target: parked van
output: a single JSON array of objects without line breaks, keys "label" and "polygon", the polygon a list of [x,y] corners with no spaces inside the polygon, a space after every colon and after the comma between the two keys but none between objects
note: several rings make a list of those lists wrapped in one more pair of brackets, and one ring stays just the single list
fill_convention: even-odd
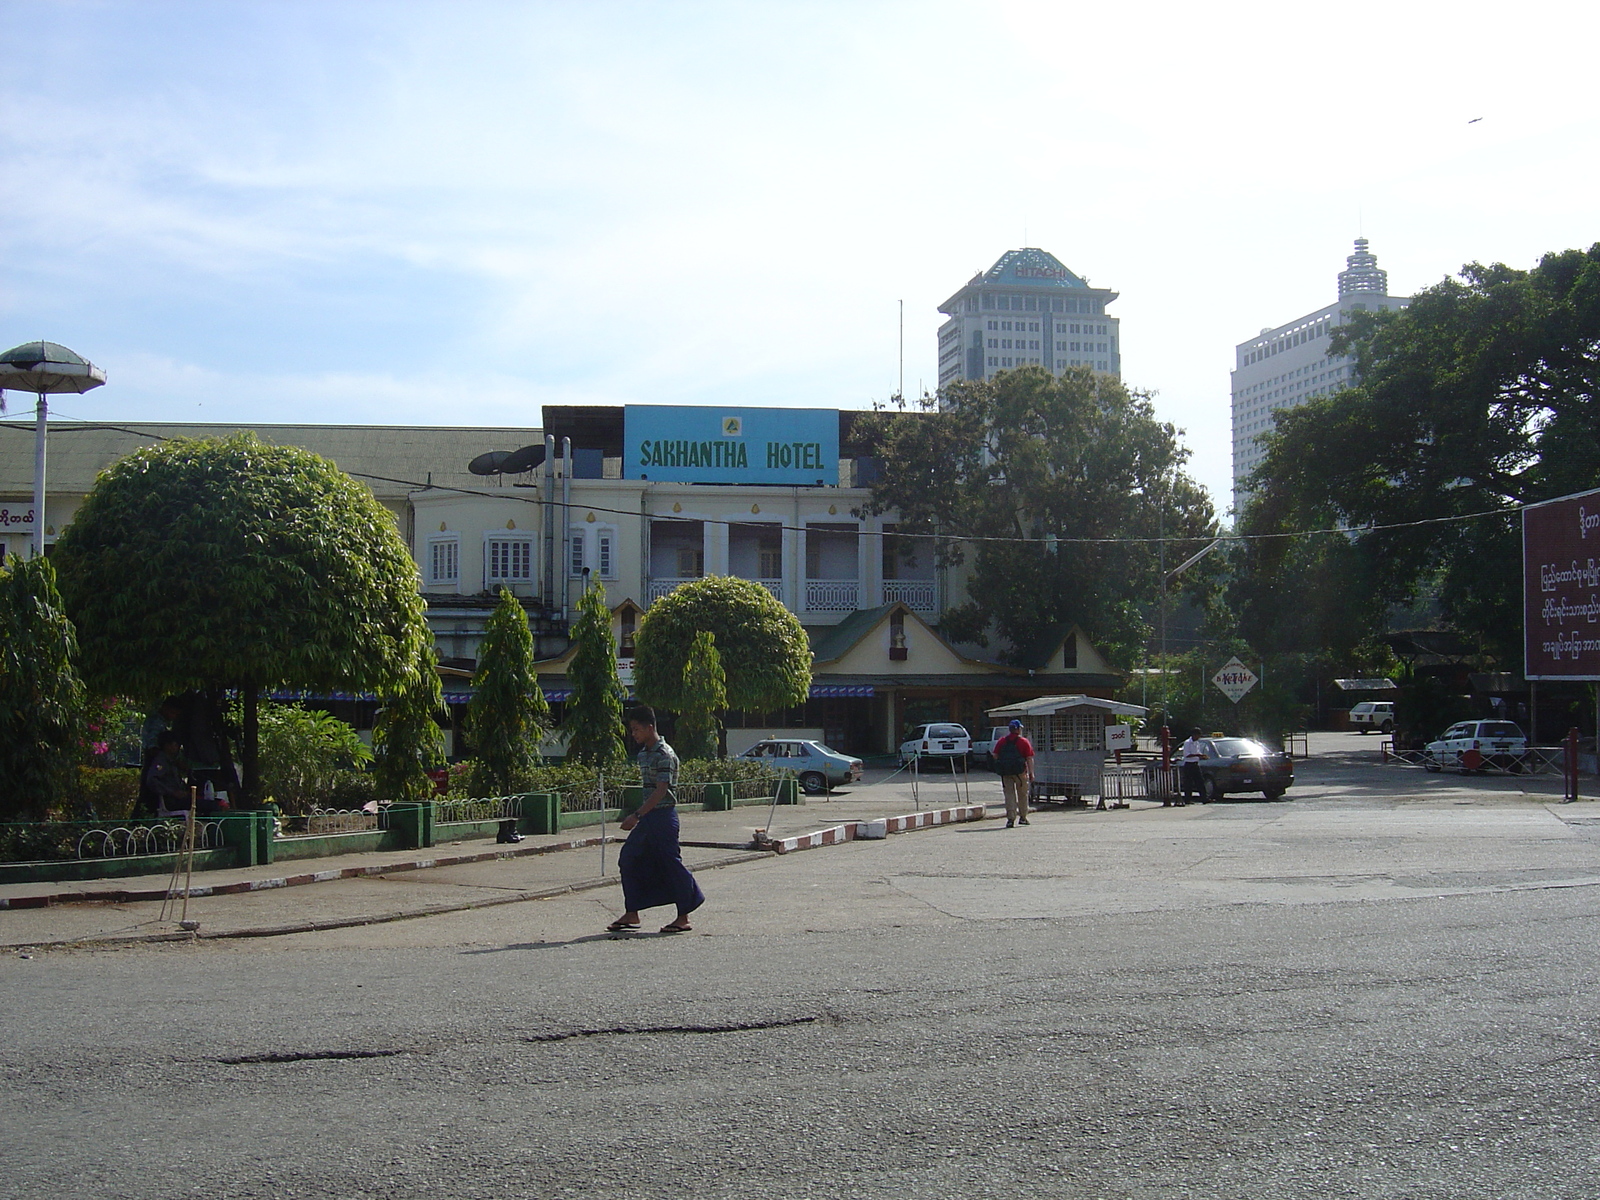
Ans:
[{"label": "parked van", "polygon": [[1356,704],[1349,712],[1349,725],[1364,734],[1375,728],[1386,734],[1394,732],[1394,701],[1369,701]]}]

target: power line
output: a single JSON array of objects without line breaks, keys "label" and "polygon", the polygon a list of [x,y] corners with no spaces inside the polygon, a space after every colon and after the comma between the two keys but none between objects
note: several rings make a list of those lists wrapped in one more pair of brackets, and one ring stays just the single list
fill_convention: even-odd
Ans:
[{"label": "power line", "polygon": [[[1237,534],[1142,537],[1074,537],[1058,535],[1037,538],[975,534],[894,532],[896,538],[1042,546],[1054,544],[1151,546],[1200,541],[1211,537],[1226,543],[1244,543],[1331,535],[1352,536],[1466,522],[1491,517],[1508,517],[1530,506],[1517,503],[1509,507],[1410,521],[1243,535]],[[341,469],[354,478],[400,485],[417,490],[430,490],[538,505],[546,503],[541,497],[522,495],[502,489],[479,489]],[[780,522],[691,517],[613,508],[587,503],[572,506],[617,516],[739,527],[754,526],[788,532],[807,532],[806,526],[790,526]],[[172,435],[100,421],[85,421],[76,427],[56,427],[58,433],[108,430],[159,441],[173,440]],[[34,425],[0,419],[0,427],[32,434]]]}]

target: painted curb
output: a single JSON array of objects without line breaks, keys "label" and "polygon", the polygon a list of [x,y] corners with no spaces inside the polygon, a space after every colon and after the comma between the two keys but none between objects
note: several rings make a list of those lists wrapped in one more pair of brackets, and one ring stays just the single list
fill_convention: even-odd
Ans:
[{"label": "painted curb", "polygon": [[854,840],[875,840],[891,834],[955,823],[982,820],[987,816],[984,805],[965,805],[944,809],[926,811],[867,821],[849,822],[803,835],[779,839],[764,839],[758,833],[758,841],[762,848],[781,854],[832,845]]}]

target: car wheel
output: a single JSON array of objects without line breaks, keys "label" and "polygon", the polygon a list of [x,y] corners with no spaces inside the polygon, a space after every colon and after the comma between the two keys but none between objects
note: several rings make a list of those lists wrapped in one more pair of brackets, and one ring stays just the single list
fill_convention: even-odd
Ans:
[{"label": "car wheel", "polygon": [[1203,776],[1201,782],[1201,798],[1203,803],[1212,803],[1222,798],[1223,793],[1214,777],[1208,776]]},{"label": "car wheel", "polygon": [[1286,790],[1279,788],[1264,789],[1263,794],[1266,800],[1271,801],[1277,801],[1282,799]]},{"label": "car wheel", "polygon": [[1363,737],[1370,731],[1368,726],[1362,725],[1358,731]]},{"label": "car wheel", "polygon": [[799,784],[805,792],[812,795],[824,793],[827,789],[827,782],[823,773],[816,771],[806,771],[799,776]]},{"label": "car wheel", "polygon": [[1392,734],[1394,729],[1394,725],[1392,721],[1385,721],[1380,728],[1380,732],[1387,734]]},{"label": "car wheel", "polygon": [[1442,769],[1440,763],[1431,755],[1427,755],[1423,763],[1425,770],[1431,773],[1440,773]]}]

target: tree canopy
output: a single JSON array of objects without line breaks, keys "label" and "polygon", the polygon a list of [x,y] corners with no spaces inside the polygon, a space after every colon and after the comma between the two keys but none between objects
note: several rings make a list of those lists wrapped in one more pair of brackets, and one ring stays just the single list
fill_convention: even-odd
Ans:
[{"label": "tree canopy", "polygon": [[381,798],[396,802],[420,803],[432,798],[435,789],[427,771],[444,765],[443,735],[438,719],[447,713],[433,645],[424,646],[417,681],[387,700],[377,716],[372,730],[374,771]]},{"label": "tree canopy", "polygon": [[74,769],[83,752],[85,692],[74,665],[76,642],[74,626],[65,614],[51,560],[42,557],[26,560],[14,557],[0,561],[0,820],[39,820],[70,793]]},{"label": "tree canopy", "polygon": [[[1241,516],[1241,533],[1266,535],[1345,525],[1349,534],[1257,542],[1234,597],[1252,641],[1311,641],[1319,630],[1343,624],[1345,639],[1379,627],[1386,604],[1436,598],[1444,620],[1506,666],[1521,662],[1519,506],[1595,486],[1600,450],[1600,250],[1599,246],[1546,255],[1532,271],[1476,264],[1418,294],[1403,312],[1361,315],[1337,336],[1333,351],[1355,353],[1357,386],[1282,413],[1252,483],[1254,498]],[[1291,592],[1294,603],[1274,602],[1273,589]]]},{"label": "tree canopy", "polygon": [[102,473],[57,544],[55,556],[67,609],[80,629],[80,669],[95,691],[150,700],[192,688],[237,687],[244,699],[243,755],[247,796],[257,795],[256,700],[262,688],[402,690],[417,682],[424,647],[431,643],[413,561],[392,515],[362,486],[327,460],[300,448],[267,444],[245,431],[224,439],[170,439],[127,456]]},{"label": "tree canopy", "polygon": [[487,623],[472,681],[473,691],[467,714],[467,727],[479,768],[470,784],[477,795],[504,795],[526,789],[531,773],[540,764],[539,745],[549,726],[549,709],[534,669],[532,636],[525,610],[511,591],[501,587],[498,602]]},{"label": "tree canopy", "polygon": [[744,712],[768,712],[803,703],[809,694],[811,679],[811,655],[808,639],[797,617],[758,582],[727,576],[713,576],[684,583],[650,606],[637,631],[634,685],[640,701],[675,712],[684,711],[684,672],[697,632],[711,632],[726,678],[727,707]]},{"label": "tree canopy", "polygon": [[[984,641],[995,632],[1015,651],[1032,643],[1046,630],[1067,623],[1081,624],[1114,657],[1129,660],[1148,632],[1141,612],[1160,596],[1158,537],[1181,539],[1169,552],[1169,568],[1215,533],[1214,511],[1203,489],[1183,469],[1188,456],[1173,425],[1157,420],[1150,397],[1082,367],[1056,375],[1031,367],[1001,373],[986,381],[959,382],[942,391],[937,410],[924,413],[882,412],[858,420],[856,433],[874,444],[885,465],[866,511],[899,513],[898,534],[921,535],[900,542],[916,555],[932,554],[947,565],[971,561],[970,601],[941,616],[941,627],[956,640]],[[1149,539],[1142,542],[1098,542],[1092,539]]]},{"label": "tree canopy", "polygon": [[572,690],[565,707],[563,726],[567,736],[567,757],[570,761],[605,768],[625,759],[623,707],[624,692],[618,677],[616,645],[611,630],[611,617],[603,585],[596,580],[577,603],[578,616],[570,632],[574,649],[566,674]]},{"label": "tree canopy", "polygon": [[245,431],[224,439],[172,439],[130,454],[103,472],[57,543],[55,557],[68,610],[80,628],[81,665],[86,681],[98,691],[149,699],[218,683],[311,689],[404,687],[416,680],[423,646],[430,643],[414,562],[392,516],[367,489],[322,457],[296,447],[270,445]]},{"label": "tree canopy", "polygon": [[720,713],[726,705],[726,678],[712,632],[703,630],[695,635],[685,666],[676,735],[678,752],[685,758],[710,759],[718,757],[720,746]]}]

